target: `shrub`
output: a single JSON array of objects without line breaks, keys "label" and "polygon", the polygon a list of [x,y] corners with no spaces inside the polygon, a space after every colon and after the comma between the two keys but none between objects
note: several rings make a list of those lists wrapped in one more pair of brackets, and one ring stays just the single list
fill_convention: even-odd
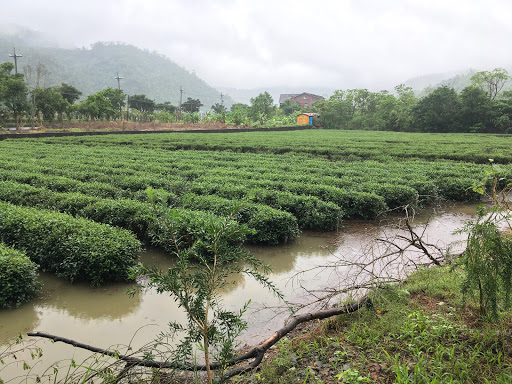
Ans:
[{"label": "shrub", "polygon": [[[189,248],[193,246],[198,256],[209,261],[212,257],[211,251],[205,245],[215,241],[214,236],[215,235],[205,230],[213,225],[217,225],[227,219],[224,217],[219,217],[210,212],[194,211],[161,207],[159,210],[164,216],[154,218],[153,225],[149,228],[152,244],[161,247],[167,251],[173,253],[176,251],[176,246],[170,237],[171,233],[165,225],[166,222],[173,221],[173,226],[172,235],[176,237],[181,245],[181,248]],[[250,230],[247,225],[243,225],[229,218],[232,228],[238,227],[239,231],[234,231],[229,241],[231,246],[236,247],[240,246],[246,241],[246,234],[255,232],[254,230]]]},{"label": "shrub", "polygon": [[37,280],[38,272],[37,274],[38,266],[27,257],[24,253],[9,247],[0,242],[0,308],[16,307],[27,301],[31,300],[40,289],[41,285]]},{"label": "shrub", "polygon": [[42,269],[55,273],[59,276],[71,281],[79,280],[90,282],[96,286],[104,282],[126,280],[128,276],[128,270],[134,263],[137,258],[137,253],[140,249],[140,243],[130,231],[95,222],[82,218],[75,218],[67,214],[18,206],[7,203],[0,202],[0,240],[25,251],[31,260],[39,264]]},{"label": "shrub", "polygon": [[[257,232],[248,235],[248,241],[258,244],[276,245],[298,237],[299,231],[297,221],[293,215],[264,205],[247,202],[239,209],[236,219],[241,223],[244,223]],[[183,199],[185,207],[198,210],[209,211],[221,216],[229,216],[240,203],[216,196],[200,196],[192,194],[187,194]]]},{"label": "shrub", "polygon": [[512,291],[512,239],[509,234],[501,233],[498,227],[499,223],[491,213],[480,206],[477,212],[477,219],[467,223],[463,231],[468,233],[467,247],[462,255],[461,261],[464,266],[465,276],[462,288],[464,296],[475,294],[478,296],[480,311],[482,315],[487,316],[494,320],[498,318],[499,306],[503,304],[504,309],[509,309]]}]

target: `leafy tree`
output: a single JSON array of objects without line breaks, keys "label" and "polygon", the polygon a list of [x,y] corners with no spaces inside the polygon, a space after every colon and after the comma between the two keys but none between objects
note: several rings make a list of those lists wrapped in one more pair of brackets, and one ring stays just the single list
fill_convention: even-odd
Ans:
[{"label": "leafy tree", "polygon": [[115,88],[109,87],[100,91],[99,94],[106,99],[110,101],[114,110],[120,114],[121,114],[123,108],[126,104],[125,103],[126,94],[122,90]]},{"label": "leafy tree", "polygon": [[481,71],[474,74],[471,78],[472,84],[480,88],[487,93],[488,97],[492,100],[494,100],[502,89],[505,83],[510,77],[508,73],[505,69],[501,68],[496,68],[492,71]]},{"label": "leafy tree", "polygon": [[74,87],[65,83],[63,83],[58,87],[56,89],[69,104],[73,104],[74,102],[79,100],[82,93],[81,91]]},{"label": "leafy tree", "polygon": [[397,130],[403,131],[407,131],[411,129],[412,121],[412,112],[418,101],[416,97],[412,88],[408,87],[403,84],[401,84],[395,87],[395,91],[397,95],[397,99],[398,103],[396,113],[397,111],[396,122]]},{"label": "leafy tree", "polygon": [[148,98],[143,94],[139,94],[135,95],[129,96],[129,106],[130,108],[135,109],[141,112],[147,112],[151,113],[152,112],[156,109],[156,105],[155,101]]},{"label": "leafy tree", "polygon": [[352,117],[352,101],[347,99],[346,92],[342,90],[338,90],[327,100],[321,100],[315,103],[320,110],[321,118],[320,120],[323,127],[329,129],[345,129]]},{"label": "leafy tree", "polygon": [[225,113],[227,110],[225,106],[221,104],[217,103],[214,106],[213,104],[211,108],[214,113],[219,114]]},{"label": "leafy tree", "polygon": [[250,108],[248,105],[240,103],[236,103],[231,106],[231,112],[228,117],[229,123],[238,126],[242,126],[248,125],[249,121],[248,122],[248,117]]},{"label": "leafy tree", "polygon": [[414,108],[413,111],[414,127],[420,131],[429,132],[457,132],[461,130],[460,116],[461,104],[458,95],[454,89],[446,86],[443,86],[436,89],[426,97],[422,98]]},{"label": "leafy tree", "polygon": [[19,115],[28,108],[28,90],[22,74],[11,74],[15,66],[10,63],[4,63],[0,65],[0,103],[9,111],[10,111],[17,120]]},{"label": "leafy tree", "polygon": [[165,111],[171,114],[172,114],[176,113],[178,108],[167,101],[167,102],[156,104],[155,109],[159,111]]},{"label": "leafy tree", "polygon": [[80,104],[79,108],[79,112],[90,117],[92,119],[110,118],[116,114],[111,101],[104,96],[101,91],[95,94],[90,95],[83,101]]},{"label": "leafy tree", "polygon": [[[30,65],[25,65],[23,68],[25,79],[30,97],[30,109],[29,107],[31,125],[34,126],[34,116],[36,113],[37,106],[36,105],[36,92],[40,87],[44,87],[46,80],[50,74],[50,72],[44,64],[39,62],[34,68]],[[38,119],[40,117],[38,114]]]},{"label": "leafy tree", "polygon": [[200,107],[203,106],[199,99],[193,99],[189,97],[188,97],[186,101],[182,104],[182,110],[185,112],[191,113],[195,113],[199,112]]},{"label": "leafy tree", "polygon": [[249,115],[254,120],[259,120],[262,125],[264,120],[271,117],[275,109],[273,102],[273,98],[271,96],[268,92],[264,92],[254,98],[250,98],[251,105]]},{"label": "leafy tree", "polygon": [[461,105],[461,121],[465,131],[482,132],[486,132],[490,126],[491,120],[492,106],[493,102],[488,96],[485,91],[478,87],[474,86],[470,86],[463,89],[460,95]]},{"label": "leafy tree", "polygon": [[302,111],[301,105],[295,102],[290,99],[289,99],[282,103],[280,104],[279,109],[282,110],[285,116],[289,116],[295,112],[300,111]]},{"label": "leafy tree", "polygon": [[45,120],[52,124],[55,118],[55,114],[59,114],[60,118],[66,110],[69,104],[64,98],[61,93],[54,88],[48,87],[46,88],[37,88],[32,92],[34,93],[35,105],[38,111],[42,112]]}]

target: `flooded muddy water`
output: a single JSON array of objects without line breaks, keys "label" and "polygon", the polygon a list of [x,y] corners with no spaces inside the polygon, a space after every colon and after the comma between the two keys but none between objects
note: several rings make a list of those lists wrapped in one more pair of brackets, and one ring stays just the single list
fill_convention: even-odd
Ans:
[{"label": "flooded muddy water", "polygon": [[[125,293],[130,284],[119,284],[96,288],[79,284],[70,284],[51,275],[42,274],[41,279],[44,285],[42,293],[36,300],[11,310],[0,310],[0,356],[17,335],[32,331],[39,331],[58,335],[102,348],[130,343],[136,349],[153,340],[155,336],[166,329],[169,321],[186,320],[183,312],[169,296],[150,290],[132,297]],[[306,292],[334,286],[344,279],[343,272],[317,267],[329,266],[343,258],[345,260],[356,259],[369,250],[372,238],[385,236],[392,230],[396,219],[389,218],[381,222],[349,222],[337,233],[320,234],[316,233],[304,233],[293,243],[272,247],[249,247],[250,251],[274,269],[270,278],[291,303],[304,302],[311,299]],[[241,339],[245,344],[254,345],[268,337],[281,326],[288,315],[284,304],[252,280],[242,276],[236,276],[222,294],[225,307],[238,310],[251,298],[250,310],[245,314],[250,327]],[[424,234],[425,240],[443,247],[463,236],[453,236],[453,232],[474,215],[476,210],[476,205],[454,205],[424,211],[414,218],[414,227],[423,232],[424,224],[429,222]],[[32,372],[41,375],[53,362],[73,358],[78,361],[89,356],[90,352],[82,351],[67,345],[40,339],[36,343],[43,349],[43,358],[36,362]],[[141,255],[141,261],[150,265],[157,265],[164,269],[172,262],[165,254],[157,250],[149,249]],[[5,367],[0,366],[0,377],[5,381],[19,382],[28,373],[15,363]],[[21,362],[24,355],[20,352],[18,357]]]}]

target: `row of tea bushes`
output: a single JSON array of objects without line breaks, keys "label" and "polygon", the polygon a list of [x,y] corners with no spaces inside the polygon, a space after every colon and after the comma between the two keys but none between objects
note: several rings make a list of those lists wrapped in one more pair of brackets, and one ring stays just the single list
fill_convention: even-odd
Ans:
[{"label": "row of tea bushes", "polygon": [[28,258],[25,253],[8,246],[0,242],[0,308],[17,307],[23,303],[31,300],[39,291],[41,286],[37,279],[38,273],[38,265]]},{"label": "row of tea bushes", "polygon": [[512,139],[509,135],[475,134],[448,133],[444,134],[428,133],[389,132],[347,130],[304,130],[291,132],[247,132],[206,134],[188,133],[171,133],[140,135],[114,135],[79,137],[41,138],[44,143],[90,146],[98,148],[114,146],[128,148],[162,149],[167,151],[186,150],[201,150],[214,152],[227,151],[241,153],[270,153],[274,154],[299,153],[332,159],[380,159],[386,157],[392,157],[401,159],[416,158],[431,160],[446,159],[484,164],[488,163],[488,159],[492,158],[497,162],[506,164],[512,162],[512,154],[510,150]]},{"label": "row of tea bushes", "polygon": [[[4,181],[0,186],[0,200],[7,201],[13,204],[48,209],[53,209],[74,215],[85,217],[94,221],[124,228],[134,232],[141,240],[149,240],[153,237],[150,234],[155,221],[153,209],[149,203],[130,199],[104,199],[75,192],[57,192],[11,181]],[[251,243],[275,245],[297,237],[299,233],[297,221],[293,215],[264,205],[246,202],[237,216],[237,220],[255,230],[248,238]],[[181,216],[194,215],[198,213],[189,213],[190,210],[199,211],[208,211],[220,216],[229,216],[237,206],[237,202],[215,196],[201,196],[189,195],[182,199],[184,208],[177,210]],[[173,194],[166,194],[166,203],[175,206],[177,199]],[[180,234],[193,233],[197,228],[184,228],[179,229]],[[197,222],[192,219],[191,223]]]},{"label": "row of tea bushes", "polygon": [[118,228],[62,213],[18,206],[4,202],[0,202],[0,241],[24,251],[30,259],[40,265],[42,269],[56,274],[70,281],[86,281],[96,285],[106,282],[127,280],[129,273],[129,268],[135,263],[141,246],[134,234],[127,230]]}]

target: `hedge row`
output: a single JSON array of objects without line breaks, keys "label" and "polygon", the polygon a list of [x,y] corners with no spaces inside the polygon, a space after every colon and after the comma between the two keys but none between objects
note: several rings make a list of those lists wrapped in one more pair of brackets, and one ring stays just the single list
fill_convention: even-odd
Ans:
[{"label": "hedge row", "polygon": [[41,285],[37,280],[38,274],[38,265],[32,261],[23,252],[19,251],[0,243],[0,308],[16,307],[32,299],[40,289]]},{"label": "hedge row", "polygon": [[[7,201],[14,204],[49,209],[55,209],[63,212],[88,218],[98,222],[128,229],[136,234],[140,239],[149,240],[153,237],[149,234],[154,223],[153,209],[148,203],[129,199],[103,199],[78,193],[60,193],[10,181],[6,181],[0,184],[0,200]],[[270,207],[249,202],[245,204],[237,219],[257,231],[248,237],[249,241],[258,244],[277,244],[297,237],[299,232],[296,219],[289,213],[277,210]],[[189,195],[184,200],[186,209],[179,209],[180,215],[188,215],[189,210],[209,211],[222,216],[229,216],[236,206],[236,202],[214,196],[199,196]],[[167,202],[174,206],[176,202],[176,196],[167,193]],[[180,233],[193,232],[195,228],[180,228]]]},{"label": "hedge row", "polygon": [[126,230],[113,227],[82,218],[76,218],[68,214],[18,206],[4,202],[0,202],[0,241],[24,251],[35,262],[40,265],[42,269],[55,273],[59,276],[71,281],[86,281],[96,285],[106,282],[115,281],[125,281],[128,277],[128,271],[137,259],[137,254],[140,250],[140,243],[132,232]]},{"label": "hedge row", "polygon": [[227,183],[194,183],[189,186],[191,193],[202,195],[215,195],[232,200],[250,199],[256,203],[266,205],[276,209],[291,213],[297,220],[299,228],[306,229],[327,231],[336,230],[344,214],[342,209],[335,204],[323,201],[313,196],[296,195],[287,191],[281,191],[252,188],[246,185],[234,185]]},{"label": "hedge row", "polygon": [[[299,235],[299,230],[296,218],[290,213],[275,209],[265,205],[248,202],[244,202],[241,206],[236,216],[237,221],[247,224],[249,228],[255,229],[256,232],[248,236],[248,241],[257,244],[263,244],[274,245],[286,242],[295,238]],[[201,196],[193,194],[187,194],[182,199],[183,207],[198,210],[209,211],[221,216],[229,216],[240,205],[238,202],[212,195]]]}]

